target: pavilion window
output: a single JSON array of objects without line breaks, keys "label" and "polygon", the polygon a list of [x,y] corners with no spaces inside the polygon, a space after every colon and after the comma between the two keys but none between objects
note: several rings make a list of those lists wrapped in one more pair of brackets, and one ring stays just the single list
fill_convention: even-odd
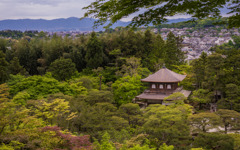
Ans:
[{"label": "pavilion window", "polygon": [[171,89],[172,88],[170,83],[169,85],[168,83],[167,88],[167,89]]},{"label": "pavilion window", "polygon": [[160,84],[159,87],[159,89],[163,89],[163,84]]},{"label": "pavilion window", "polygon": [[155,89],[156,87],[156,85],[154,84],[152,84],[152,89]]}]

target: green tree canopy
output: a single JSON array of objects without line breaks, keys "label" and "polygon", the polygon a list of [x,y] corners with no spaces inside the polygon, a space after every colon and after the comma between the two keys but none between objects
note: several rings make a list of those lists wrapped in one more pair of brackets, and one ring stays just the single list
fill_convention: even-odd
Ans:
[{"label": "green tree canopy", "polygon": [[222,124],[224,127],[226,135],[230,126],[231,128],[232,126],[232,128],[240,125],[240,121],[239,123],[240,117],[240,113],[237,112],[233,110],[221,109],[220,109],[215,113],[220,116]]},{"label": "green tree canopy", "polygon": [[187,122],[187,118],[188,116],[191,112],[191,106],[190,106],[186,104],[175,106],[174,105],[166,106],[158,104],[154,104],[156,105],[149,105],[146,109],[144,114],[144,118],[146,118],[146,121],[143,126],[147,134],[149,134],[151,139],[153,139],[154,143],[159,146],[160,145],[164,143],[176,146],[176,147],[180,147],[184,142],[188,138],[190,130],[189,127],[186,122]]},{"label": "green tree canopy", "polygon": [[101,66],[104,60],[103,59],[104,55],[103,50],[101,43],[96,35],[96,34],[97,33],[93,32],[92,31],[91,36],[87,44],[87,51],[85,57],[87,67],[92,68],[96,68]]},{"label": "green tree canopy", "polygon": [[0,83],[4,83],[8,78],[8,71],[7,73],[8,69],[8,63],[5,58],[5,54],[1,51],[0,52]]},{"label": "green tree canopy", "polygon": [[206,132],[210,129],[211,129],[217,126],[218,125],[220,125],[220,117],[217,115],[213,113],[209,113],[206,112],[202,113],[196,114],[189,116],[189,118],[188,119],[193,131],[200,132],[198,131]]},{"label": "green tree canopy", "polygon": [[67,59],[61,58],[56,60],[52,63],[51,64],[49,70],[52,74],[55,79],[56,77],[56,79],[61,81],[62,80],[67,80],[71,78],[77,70],[74,63],[73,63],[71,59]]},{"label": "green tree canopy", "polygon": [[111,0],[96,0],[88,6],[83,8],[84,9],[89,10],[85,13],[84,17],[92,17],[100,19],[95,22],[95,25],[101,25],[109,21],[108,27],[109,26],[121,19],[137,12],[138,12],[132,20],[130,26],[138,27],[143,25],[147,25],[151,23],[154,25],[158,25],[163,23],[167,21],[166,17],[173,16],[177,14],[186,14],[191,15],[192,18],[196,19],[196,18],[200,19],[208,17],[219,18],[221,17],[220,9],[227,6],[230,10],[231,15],[228,21],[230,27],[239,27],[240,18],[239,11],[239,6],[240,2],[237,0],[203,0],[194,1],[186,0],[181,1],[175,0],[169,1],[171,0],[127,0],[129,1],[123,0],[117,0],[119,1]]},{"label": "green tree canopy", "polygon": [[142,78],[138,75],[132,77],[130,76],[123,77],[119,79],[114,83],[112,85],[114,96],[114,98],[117,104],[120,105],[122,104],[131,102],[135,96],[137,96],[143,89],[144,88],[143,85],[140,80]]},{"label": "green tree canopy", "polygon": [[200,133],[195,139],[193,143],[193,147],[197,147],[195,148],[201,147],[208,150],[208,149],[223,150],[228,150],[233,149],[234,145],[234,140],[231,136],[219,133]]}]

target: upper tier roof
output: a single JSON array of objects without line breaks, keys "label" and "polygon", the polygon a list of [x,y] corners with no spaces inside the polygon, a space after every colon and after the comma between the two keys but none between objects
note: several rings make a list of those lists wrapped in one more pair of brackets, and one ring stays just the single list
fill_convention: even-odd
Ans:
[{"label": "upper tier roof", "polygon": [[187,75],[182,75],[174,72],[164,67],[162,68],[158,71],[153,74],[148,76],[147,78],[141,79],[141,81],[146,82],[179,82],[183,80],[186,76]]}]

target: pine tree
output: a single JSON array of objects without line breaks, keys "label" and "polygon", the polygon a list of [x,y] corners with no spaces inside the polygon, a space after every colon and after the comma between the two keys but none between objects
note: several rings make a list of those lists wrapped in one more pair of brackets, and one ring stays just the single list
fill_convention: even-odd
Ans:
[{"label": "pine tree", "polygon": [[183,63],[184,61],[184,55],[179,46],[178,46],[179,44],[176,38],[172,32],[170,32],[167,37],[166,45],[165,47],[166,53],[165,62],[167,67],[171,68],[172,65],[178,65]]},{"label": "pine tree", "polygon": [[151,56],[152,52],[153,54],[154,44],[154,38],[150,30],[148,30],[145,32],[144,41],[144,51],[142,53],[141,58],[142,56],[142,60],[143,66],[144,66],[148,68],[150,68],[152,65],[150,63],[153,58]]},{"label": "pine tree", "polygon": [[0,53],[0,83],[4,83],[8,78],[8,69],[7,66],[8,68],[8,63],[5,59],[5,55],[1,50]]},{"label": "pine tree", "polygon": [[87,45],[87,50],[86,54],[85,59],[87,63],[87,67],[92,68],[96,68],[100,66],[103,62],[103,58],[104,54],[103,53],[103,49],[101,44],[98,38],[97,37],[95,32],[92,32],[91,37],[88,42]]},{"label": "pine tree", "polygon": [[11,74],[15,75],[19,73],[23,75],[24,73],[25,75],[26,71],[19,63],[19,59],[16,57],[14,57],[12,61],[11,59],[11,61],[8,68],[10,73]]}]

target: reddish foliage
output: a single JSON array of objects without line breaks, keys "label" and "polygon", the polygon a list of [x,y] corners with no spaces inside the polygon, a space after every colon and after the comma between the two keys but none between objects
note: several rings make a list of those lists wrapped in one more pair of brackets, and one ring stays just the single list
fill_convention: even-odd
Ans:
[{"label": "reddish foliage", "polygon": [[[89,135],[79,136],[74,136],[70,134],[65,134],[61,132],[61,128],[56,126],[53,127],[47,126],[43,128],[42,129],[43,132],[48,131],[53,131],[57,134],[55,135],[58,136],[65,140],[66,142],[66,148],[68,148],[72,150],[80,149],[91,150],[92,148],[92,144],[89,139],[90,139],[90,136]],[[57,149],[55,150],[59,150],[61,149]]]}]

